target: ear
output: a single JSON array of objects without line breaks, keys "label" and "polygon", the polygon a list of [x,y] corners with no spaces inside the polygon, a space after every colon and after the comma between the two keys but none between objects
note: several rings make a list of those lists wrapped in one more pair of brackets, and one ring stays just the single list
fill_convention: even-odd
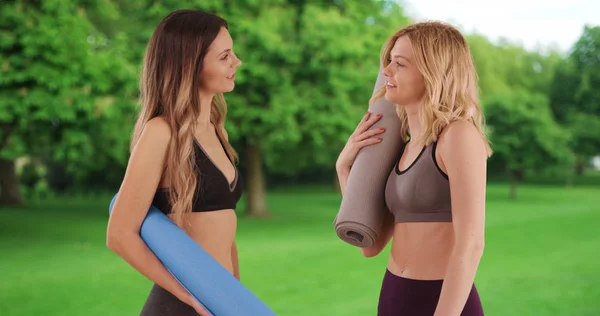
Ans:
[{"label": "ear", "polygon": [[475,105],[474,107],[473,105],[469,107],[467,111],[468,116],[472,118],[475,114]]}]

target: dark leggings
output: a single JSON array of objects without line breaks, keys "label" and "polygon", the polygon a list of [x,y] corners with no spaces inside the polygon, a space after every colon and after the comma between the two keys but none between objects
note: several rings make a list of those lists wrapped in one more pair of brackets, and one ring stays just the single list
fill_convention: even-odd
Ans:
[{"label": "dark leggings", "polygon": [[140,314],[140,316],[198,316],[198,313],[189,305],[181,301],[176,297],[156,284],[154,284],[144,305]]},{"label": "dark leggings", "polygon": [[[379,300],[377,316],[433,316],[440,296],[443,280],[416,280],[404,278],[393,274],[387,268],[383,280]],[[484,316],[482,305],[477,291],[474,284],[463,309],[461,316]]]}]

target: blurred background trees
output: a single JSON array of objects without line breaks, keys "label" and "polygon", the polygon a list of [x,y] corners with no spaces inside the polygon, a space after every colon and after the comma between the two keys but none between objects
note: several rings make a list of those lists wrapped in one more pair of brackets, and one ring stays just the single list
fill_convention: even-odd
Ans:
[{"label": "blurred background trees", "polygon": [[[396,1],[307,1],[297,0],[233,1],[210,0],[196,1],[53,0],[45,2],[18,0],[3,3],[0,12],[0,205],[21,205],[37,195],[117,191],[127,162],[129,139],[137,108],[138,73],[146,43],[159,20],[175,8],[200,8],[220,14],[228,20],[236,51],[243,63],[238,72],[236,89],[225,96],[229,107],[227,126],[233,144],[241,156],[241,168],[246,177],[246,211],[249,215],[267,216],[270,210],[264,194],[270,187],[301,184],[335,184],[335,161],[348,136],[366,109],[377,73],[381,46],[394,31],[411,22]],[[592,168],[591,159],[600,153],[600,27],[587,26],[570,52],[564,53],[545,47],[530,51],[509,41],[492,42],[480,34],[467,34],[478,72],[483,106],[495,154],[490,160],[489,177],[493,179],[512,181],[510,196],[517,197],[517,183],[532,177],[547,176],[573,186],[573,178]]]}]

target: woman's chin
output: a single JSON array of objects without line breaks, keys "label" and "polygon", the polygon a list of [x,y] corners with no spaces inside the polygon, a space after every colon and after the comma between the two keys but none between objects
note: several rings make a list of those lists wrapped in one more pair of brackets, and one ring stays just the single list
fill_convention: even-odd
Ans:
[{"label": "woman's chin", "polygon": [[397,97],[396,97],[392,94],[388,92],[386,92],[384,96],[387,101],[395,105],[399,104],[398,103]]},{"label": "woman's chin", "polygon": [[233,91],[235,86],[234,84],[229,84],[223,87],[222,88],[218,93],[227,93]]}]

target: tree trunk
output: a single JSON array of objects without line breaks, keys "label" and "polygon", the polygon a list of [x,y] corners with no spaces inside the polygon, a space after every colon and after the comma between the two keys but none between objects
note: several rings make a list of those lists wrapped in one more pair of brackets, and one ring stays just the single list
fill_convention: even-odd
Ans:
[{"label": "tree trunk", "polygon": [[18,178],[16,174],[15,164],[14,160],[4,159],[0,158],[0,206],[8,205],[11,206],[21,206],[23,203],[22,198],[20,193],[19,182]]},{"label": "tree trunk", "polygon": [[584,173],[586,168],[586,164],[584,159],[582,159],[578,161],[576,165],[576,169],[575,172],[577,176],[582,176]]},{"label": "tree trunk", "polygon": [[247,187],[246,210],[246,215],[254,217],[269,217],[269,212],[266,204],[265,183],[264,174],[262,166],[262,159],[259,144],[248,144],[246,147],[247,171]]},{"label": "tree trunk", "polygon": [[565,184],[567,188],[572,188],[574,184],[574,180],[575,168],[576,167],[572,166],[568,168],[567,167],[566,178],[566,182]]},{"label": "tree trunk", "polygon": [[511,176],[510,189],[509,198],[513,200],[517,198],[517,192],[518,182],[522,180],[524,176],[524,172],[520,170],[512,170],[511,172]]}]

